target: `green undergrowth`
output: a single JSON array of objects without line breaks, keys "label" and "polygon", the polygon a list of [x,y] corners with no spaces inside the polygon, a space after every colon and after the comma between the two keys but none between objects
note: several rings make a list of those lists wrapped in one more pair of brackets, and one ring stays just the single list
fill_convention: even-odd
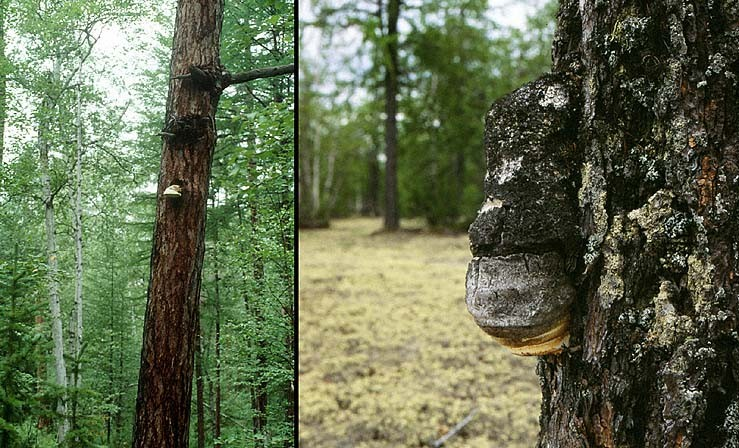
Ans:
[{"label": "green undergrowth", "polygon": [[382,223],[380,219],[351,219],[333,221],[330,229],[301,231],[299,237],[299,389],[300,447],[421,447],[440,437],[474,409],[480,410],[471,422],[444,447],[530,447],[535,445],[541,393],[535,371],[535,359],[516,357],[498,346],[475,325],[464,304],[464,283],[466,267],[471,257],[466,235],[441,235],[421,231],[377,232]]}]

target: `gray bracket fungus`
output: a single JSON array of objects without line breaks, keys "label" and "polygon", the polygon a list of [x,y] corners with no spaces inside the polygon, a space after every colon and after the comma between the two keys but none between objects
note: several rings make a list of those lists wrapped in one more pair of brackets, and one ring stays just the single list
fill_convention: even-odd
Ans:
[{"label": "gray bracket fungus", "polygon": [[581,250],[577,193],[580,157],[575,144],[579,101],[574,84],[566,76],[549,74],[523,86],[495,103],[487,115],[485,137],[486,163],[487,172],[484,183],[485,200],[469,230],[471,248],[474,258],[468,268],[466,302],[478,325],[517,354],[537,355],[559,352],[567,339],[570,307],[575,297],[575,291],[568,276],[573,267],[571,263]]}]

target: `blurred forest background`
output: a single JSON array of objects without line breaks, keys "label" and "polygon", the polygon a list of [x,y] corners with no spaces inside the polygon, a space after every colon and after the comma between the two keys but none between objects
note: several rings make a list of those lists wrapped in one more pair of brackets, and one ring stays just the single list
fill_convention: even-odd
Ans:
[{"label": "blurred forest background", "polygon": [[[469,415],[472,422],[443,446],[470,447],[534,447],[538,426],[540,395],[533,359],[518,358],[498,346],[473,323],[464,304],[464,272],[471,257],[466,232],[484,198],[482,189],[485,166],[483,143],[484,116],[494,100],[549,70],[557,2],[503,2],[482,0],[372,1],[315,0],[301,5],[301,53],[299,95],[299,175],[300,443],[306,446],[350,446],[355,447],[430,446]],[[395,88],[387,74],[397,71],[397,211],[402,219],[401,232],[388,232],[385,187],[393,150],[388,151],[388,92]]]},{"label": "blurred forest background", "polygon": [[[422,217],[431,229],[467,230],[483,198],[482,185],[485,168],[482,141],[485,114],[494,100],[549,70],[556,1],[502,2],[480,0],[403,1],[399,11],[397,43],[398,55],[397,174],[400,217]],[[301,227],[325,227],[331,218],[359,215],[384,216],[386,143],[384,129],[388,56],[388,14],[393,2],[348,2],[321,0],[301,5],[308,13],[301,13],[301,44],[299,120],[299,223]]]},{"label": "blurred forest background", "polygon": [[[125,0],[0,0],[0,179],[0,447],[130,447],[136,400],[160,158],[176,2]],[[231,86],[221,97],[217,118],[218,133],[207,214],[206,247],[201,290],[201,325],[192,396],[191,446],[255,447],[293,446],[293,246],[294,76],[284,76]],[[220,62],[233,73],[294,62],[294,5],[293,1],[229,0],[225,6]],[[52,342],[53,327],[59,325],[62,347]],[[56,439],[66,420],[68,431],[62,445]]]}]

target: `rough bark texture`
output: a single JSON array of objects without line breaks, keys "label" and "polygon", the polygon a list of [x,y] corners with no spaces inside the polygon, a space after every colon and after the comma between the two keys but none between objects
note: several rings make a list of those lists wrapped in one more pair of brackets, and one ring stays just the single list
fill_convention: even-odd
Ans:
[{"label": "rough bark texture", "polygon": [[[581,250],[570,276],[578,292],[571,310],[570,347],[561,354],[541,357],[538,367],[543,393],[538,447],[739,447],[739,338],[736,331],[739,294],[739,65],[739,5],[735,0],[695,2],[668,0],[653,2],[561,1],[554,47],[554,72],[576,81],[578,94],[566,108],[577,111],[577,119],[571,124],[581,161],[572,164],[580,223]],[[548,125],[534,116],[527,126],[532,134]],[[521,181],[514,172],[511,182]]]},{"label": "rough bark texture", "polygon": [[398,35],[397,28],[400,6],[400,0],[388,0],[387,29],[387,44],[385,50],[385,111],[386,115],[385,122],[385,153],[386,157],[385,170],[385,206],[384,229],[389,230],[397,230],[399,226],[399,212],[397,188],[397,146],[398,138],[397,123],[398,68]]},{"label": "rough bark texture", "polygon": [[[198,322],[198,304],[204,248],[205,215],[212,158],[216,137],[214,116],[221,90],[217,82],[210,85],[204,80],[173,78],[170,83],[159,180],[157,209],[151,261],[151,273],[145,322],[133,447],[187,447],[189,442],[189,426],[193,359]],[[219,42],[223,13],[222,0],[180,0],[178,4],[170,72],[174,75],[190,72],[191,67],[196,66],[209,73],[221,73],[219,57]],[[161,195],[167,187],[177,183],[183,190],[180,198],[166,198]]]}]

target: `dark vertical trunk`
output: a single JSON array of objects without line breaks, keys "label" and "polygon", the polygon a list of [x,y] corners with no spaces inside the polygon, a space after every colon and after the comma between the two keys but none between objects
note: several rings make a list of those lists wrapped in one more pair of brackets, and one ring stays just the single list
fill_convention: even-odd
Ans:
[{"label": "dark vertical trunk", "polygon": [[202,342],[202,328],[200,324],[198,327],[198,333],[196,337],[196,391],[196,404],[197,426],[197,444],[198,448],[205,448],[205,434],[204,415],[203,366],[202,355],[203,357]]},{"label": "dark vertical trunk", "polygon": [[378,146],[375,145],[367,156],[367,182],[365,186],[362,203],[361,214],[365,216],[379,216],[380,169],[378,158]]},{"label": "dark vertical trunk", "polygon": [[[280,204],[280,239],[285,261],[290,261],[287,263],[281,264],[280,277],[285,284],[285,288],[288,292],[288,301],[282,305],[282,315],[286,320],[288,329],[285,338],[285,349],[289,356],[291,370],[295,371],[295,357],[296,349],[293,332],[290,330],[294,328],[294,268],[293,264],[294,260],[294,239],[291,237],[293,230],[292,222],[288,217],[286,221],[284,217],[291,213],[293,201],[284,197]],[[292,377],[285,383],[284,388],[287,408],[285,414],[285,421],[295,429],[298,426],[295,420],[294,405],[294,378]],[[291,437],[285,440],[285,448],[293,447],[293,441]]]},{"label": "dark vertical trunk", "polygon": [[[266,355],[267,348],[265,339],[261,332],[257,332],[257,342],[256,340],[257,363],[256,376],[254,389],[252,397],[253,425],[253,430],[255,438],[255,447],[263,447],[267,438],[266,426],[267,385],[263,372],[266,367],[267,360]],[[256,256],[253,261],[253,276],[257,287],[257,291],[263,291],[264,264],[259,247],[257,243],[258,210],[255,202],[249,202],[250,220]],[[262,304],[256,303],[252,308],[257,326],[261,327],[264,321]]]},{"label": "dark vertical trunk", "polygon": [[[577,287],[571,313],[570,342],[561,354],[540,357],[538,368],[543,390],[539,447],[739,447],[739,342],[736,335],[739,306],[739,75],[739,9],[730,2],[689,2],[681,0],[650,2],[565,1],[561,2],[554,48],[554,72],[574,86],[575,95],[561,96],[553,85],[531,84],[512,97],[531,99],[513,106],[525,112],[547,105],[575,116],[559,138],[569,139],[574,156],[570,176],[577,183],[571,206],[580,213],[581,250],[572,238],[566,245],[550,244],[547,250],[578,252],[567,274]],[[523,180],[512,171],[494,171],[500,152],[494,147],[506,144],[501,131],[517,123],[491,120],[487,127],[488,145],[487,214],[514,213],[521,204],[507,203],[506,213],[494,200],[504,188],[494,180],[511,175],[513,185]],[[488,247],[478,246],[478,259],[502,249],[493,241]],[[545,125],[533,119],[526,127],[529,136]],[[478,242],[484,242],[482,226],[478,219]],[[544,178],[552,171],[542,170]]]},{"label": "dark vertical trunk", "polygon": [[[204,249],[205,214],[212,158],[215,142],[215,113],[221,89],[219,83],[203,79],[203,72],[220,73],[219,41],[223,16],[222,0],[180,0],[178,4],[170,70],[171,76],[163,136],[164,141],[159,175],[157,208],[151,260],[151,276],[149,286],[138,389],[133,447],[187,447],[189,443],[189,426],[194,350],[199,318],[198,305]],[[175,185],[180,186],[180,195],[164,196],[164,190]],[[193,72],[190,78],[174,79],[179,75]],[[192,70],[193,65],[202,70]]]},{"label": "dark vertical trunk", "polygon": [[398,71],[398,37],[397,26],[400,8],[400,0],[388,0],[387,21],[387,44],[385,49],[385,111],[386,115],[385,124],[385,153],[386,157],[385,172],[385,208],[384,229],[389,230],[397,230],[399,226],[399,214],[397,176],[397,162],[398,140],[397,119]]}]

